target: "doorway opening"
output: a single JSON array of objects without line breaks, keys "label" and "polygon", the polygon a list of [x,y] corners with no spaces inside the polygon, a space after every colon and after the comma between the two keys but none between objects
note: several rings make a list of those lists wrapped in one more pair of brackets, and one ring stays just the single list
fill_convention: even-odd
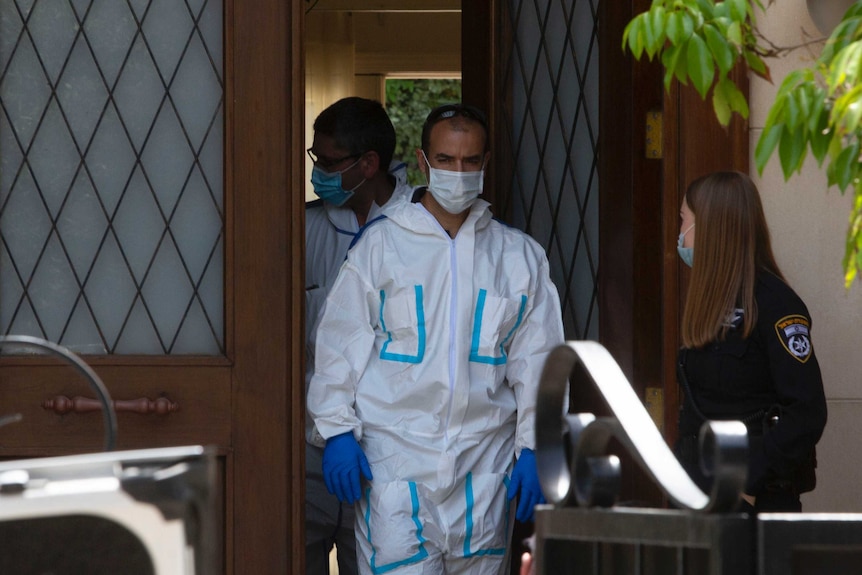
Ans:
[{"label": "doorway opening", "polygon": [[383,103],[396,131],[396,145],[394,155],[394,160],[404,162],[407,166],[407,181],[412,187],[426,184],[425,179],[419,169],[414,151],[420,144],[422,128],[428,112],[441,104],[461,102],[461,78],[422,78],[389,76],[385,82],[385,99]]},{"label": "doorway opening", "polygon": [[[376,100],[387,106],[387,81],[403,82],[411,80],[428,86],[429,95],[439,88],[438,82],[456,80],[461,83],[461,20],[460,1],[423,0],[378,2],[375,9],[367,8],[364,0],[320,0],[307,8],[305,41],[306,51],[306,85],[305,128],[307,147],[312,144],[314,119],[326,107],[344,97],[357,96]],[[395,151],[395,160],[415,161],[413,151],[418,141]],[[412,128],[395,125],[398,138],[409,137]],[[315,197],[307,176],[306,181],[306,198],[312,201]],[[306,161],[306,175],[311,173],[311,161]],[[410,116],[420,113],[418,108]]]}]

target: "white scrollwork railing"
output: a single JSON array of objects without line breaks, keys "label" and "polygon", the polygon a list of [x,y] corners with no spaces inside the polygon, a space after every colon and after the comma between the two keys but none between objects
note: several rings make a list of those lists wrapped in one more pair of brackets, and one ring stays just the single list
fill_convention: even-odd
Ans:
[{"label": "white scrollwork railing", "polygon": [[[746,481],[748,441],[746,426],[738,421],[707,421],[700,431],[701,466],[714,478],[710,492],[705,494],[692,480],[677,460],[617,363],[602,344],[591,341],[570,341],[552,351],[547,358],[539,386],[537,407],[536,454],[541,485],[548,502],[558,506],[569,505],[611,507],[617,499],[620,481],[620,462],[616,456],[607,454],[608,443],[613,438],[619,441],[677,507],[704,512],[731,511],[738,502]],[[579,364],[610,408],[612,416],[599,418],[589,413],[566,415],[564,411],[569,378]]]}]

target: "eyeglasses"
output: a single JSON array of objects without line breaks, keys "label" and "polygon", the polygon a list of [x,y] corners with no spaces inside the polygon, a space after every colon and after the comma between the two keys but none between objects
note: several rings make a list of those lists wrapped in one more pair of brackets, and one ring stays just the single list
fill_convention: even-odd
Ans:
[{"label": "eyeglasses", "polygon": [[352,154],[339,158],[331,159],[324,156],[318,156],[313,150],[313,148],[308,148],[306,151],[313,164],[321,168],[329,168],[337,165],[349,159],[358,158],[363,155],[362,153]]},{"label": "eyeglasses", "polygon": [[483,112],[474,106],[458,103],[453,104],[448,104],[440,106],[431,111],[426,119],[425,124],[430,127],[440,121],[456,117],[464,117],[476,121],[481,124],[487,133],[488,126],[486,118]]}]

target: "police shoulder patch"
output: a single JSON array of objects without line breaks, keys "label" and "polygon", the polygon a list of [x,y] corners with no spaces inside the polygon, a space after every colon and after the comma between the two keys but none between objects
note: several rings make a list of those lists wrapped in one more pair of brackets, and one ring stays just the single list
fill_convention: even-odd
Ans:
[{"label": "police shoulder patch", "polygon": [[778,320],[775,324],[776,333],[783,346],[791,356],[802,363],[805,363],[811,357],[812,347],[809,334],[810,322],[805,316],[799,315],[788,315]]}]

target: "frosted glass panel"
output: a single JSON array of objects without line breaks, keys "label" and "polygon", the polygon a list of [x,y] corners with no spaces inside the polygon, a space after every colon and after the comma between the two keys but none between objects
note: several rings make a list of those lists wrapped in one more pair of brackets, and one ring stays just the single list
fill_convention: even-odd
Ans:
[{"label": "frosted glass panel", "polygon": [[513,34],[511,57],[507,63],[503,84],[508,90],[500,99],[512,123],[507,134],[512,157],[507,159],[515,168],[512,184],[512,205],[513,223],[530,234],[546,248],[552,277],[560,293],[566,337],[570,339],[598,339],[597,277],[598,255],[598,179],[597,175],[598,111],[598,54],[597,16],[599,0],[512,0],[506,4]]},{"label": "frosted glass panel", "polygon": [[0,334],[31,335],[45,338],[84,353],[129,354],[193,354],[218,355],[224,353],[223,74],[223,3],[219,0],[1,0],[0,5]]}]

